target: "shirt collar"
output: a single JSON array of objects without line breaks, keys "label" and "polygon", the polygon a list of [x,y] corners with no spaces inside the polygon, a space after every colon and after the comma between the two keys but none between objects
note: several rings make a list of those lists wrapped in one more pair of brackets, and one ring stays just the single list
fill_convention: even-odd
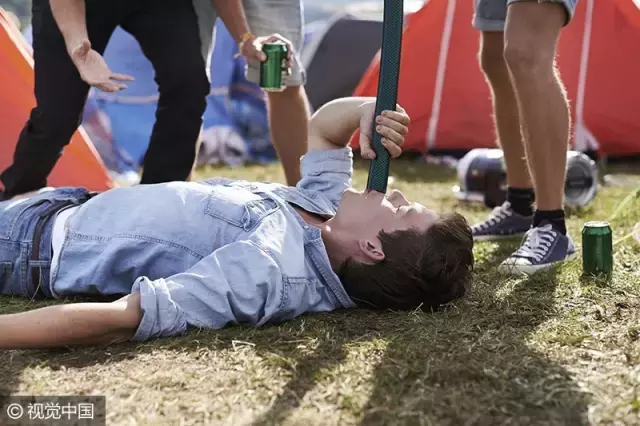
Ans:
[{"label": "shirt collar", "polygon": [[307,223],[295,210],[292,206],[287,206],[292,212],[303,230],[305,249],[313,262],[314,265],[319,271],[323,281],[331,290],[344,308],[356,308],[355,304],[350,298],[337,275],[333,270],[319,229]]}]

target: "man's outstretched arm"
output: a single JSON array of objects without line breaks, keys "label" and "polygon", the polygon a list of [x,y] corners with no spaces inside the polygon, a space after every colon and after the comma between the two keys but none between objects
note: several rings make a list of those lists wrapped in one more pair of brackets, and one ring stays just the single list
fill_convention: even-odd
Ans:
[{"label": "man's outstretched arm", "polygon": [[0,349],[41,348],[47,348],[77,345],[106,344],[121,342],[131,339],[135,332],[142,318],[139,294],[132,294],[111,303],[79,303],[51,306],[16,314],[0,315]]}]

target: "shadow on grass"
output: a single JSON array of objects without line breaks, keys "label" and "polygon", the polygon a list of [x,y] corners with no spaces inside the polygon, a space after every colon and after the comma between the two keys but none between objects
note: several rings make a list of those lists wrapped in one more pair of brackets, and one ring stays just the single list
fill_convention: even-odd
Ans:
[{"label": "shadow on grass", "polygon": [[[278,395],[266,411],[253,420],[252,425],[280,424],[287,420],[303,402],[306,394],[326,381],[340,385],[359,380],[365,384],[354,387],[368,400],[364,405],[346,397],[331,396],[340,409],[354,414],[362,425],[377,424],[587,424],[587,398],[566,370],[530,347],[536,328],[554,315],[555,274],[551,272],[526,280],[508,280],[503,287],[497,283],[494,268],[513,249],[513,245],[504,245],[487,255],[477,269],[475,290],[467,300],[438,313],[379,313],[367,311],[350,311],[302,318],[285,324],[256,330],[243,327],[234,327],[215,333],[192,333],[186,337],[136,346],[130,344],[105,348],[23,352],[1,367],[11,374],[2,386],[13,393],[17,390],[20,371],[41,362],[54,369],[70,369],[117,362],[136,357],[142,352],[162,350],[195,351],[204,346],[212,350],[230,350],[238,341],[251,346],[264,362],[286,370],[287,383],[276,391]],[[354,357],[363,363],[362,374],[352,368],[343,373],[342,367]]]},{"label": "shadow on grass", "polygon": [[360,424],[402,423],[418,424],[426,417],[438,424],[587,424],[587,397],[573,380],[568,371],[528,346],[535,328],[554,314],[555,271],[517,282],[514,288],[505,291],[505,295],[490,290],[498,284],[487,279],[495,279],[495,274],[487,273],[511,250],[501,249],[499,255],[492,256],[480,269],[478,286],[475,297],[468,303],[464,311],[444,313],[436,326],[435,339],[424,339],[409,327],[400,331],[387,348],[384,360],[376,367],[374,388]]}]

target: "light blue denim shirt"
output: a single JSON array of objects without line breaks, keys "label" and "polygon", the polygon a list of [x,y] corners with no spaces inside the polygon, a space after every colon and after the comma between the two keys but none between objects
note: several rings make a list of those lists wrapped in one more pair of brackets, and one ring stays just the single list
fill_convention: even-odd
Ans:
[{"label": "light blue denim shirt", "polygon": [[292,203],[310,212],[329,217],[334,215],[344,190],[351,185],[353,155],[349,147],[342,149],[310,152],[301,159],[302,179],[295,188],[278,184],[214,179],[198,182],[179,182],[114,189],[94,197],[79,208],[68,220],[57,268],[52,273],[52,292],[56,298],[80,293],[105,295],[140,292],[143,317],[133,339],[138,341],[184,333],[188,326],[218,329],[230,324],[249,324],[258,325],[290,319],[305,313],[355,307],[332,269],[319,230],[307,224],[293,208]]}]

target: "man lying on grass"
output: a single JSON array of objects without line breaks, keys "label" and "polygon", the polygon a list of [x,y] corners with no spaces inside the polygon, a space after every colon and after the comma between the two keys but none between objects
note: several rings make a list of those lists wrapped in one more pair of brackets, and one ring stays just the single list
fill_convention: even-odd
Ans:
[{"label": "man lying on grass", "polygon": [[[0,316],[0,348],[28,348],[110,343],[128,340],[139,341],[182,334],[190,327],[218,329],[230,324],[263,324],[291,319],[307,312],[322,312],[357,306],[393,310],[431,309],[463,296],[468,289],[473,263],[471,230],[464,218],[454,213],[439,215],[419,204],[408,202],[402,193],[357,192],[351,186],[353,156],[347,142],[360,123],[362,157],[373,159],[370,138],[376,100],[359,98],[337,99],[319,110],[310,120],[309,151],[301,160],[303,178],[296,187],[267,183],[213,179],[200,182],[180,182],[113,189],[97,195],[80,188],[64,188],[40,193],[32,197],[0,203],[0,292],[5,295],[62,299],[78,295],[121,298],[110,303],[79,303],[51,306],[22,313]],[[399,156],[410,119],[400,106],[397,112],[385,111],[378,120],[378,130],[393,158]]]}]

